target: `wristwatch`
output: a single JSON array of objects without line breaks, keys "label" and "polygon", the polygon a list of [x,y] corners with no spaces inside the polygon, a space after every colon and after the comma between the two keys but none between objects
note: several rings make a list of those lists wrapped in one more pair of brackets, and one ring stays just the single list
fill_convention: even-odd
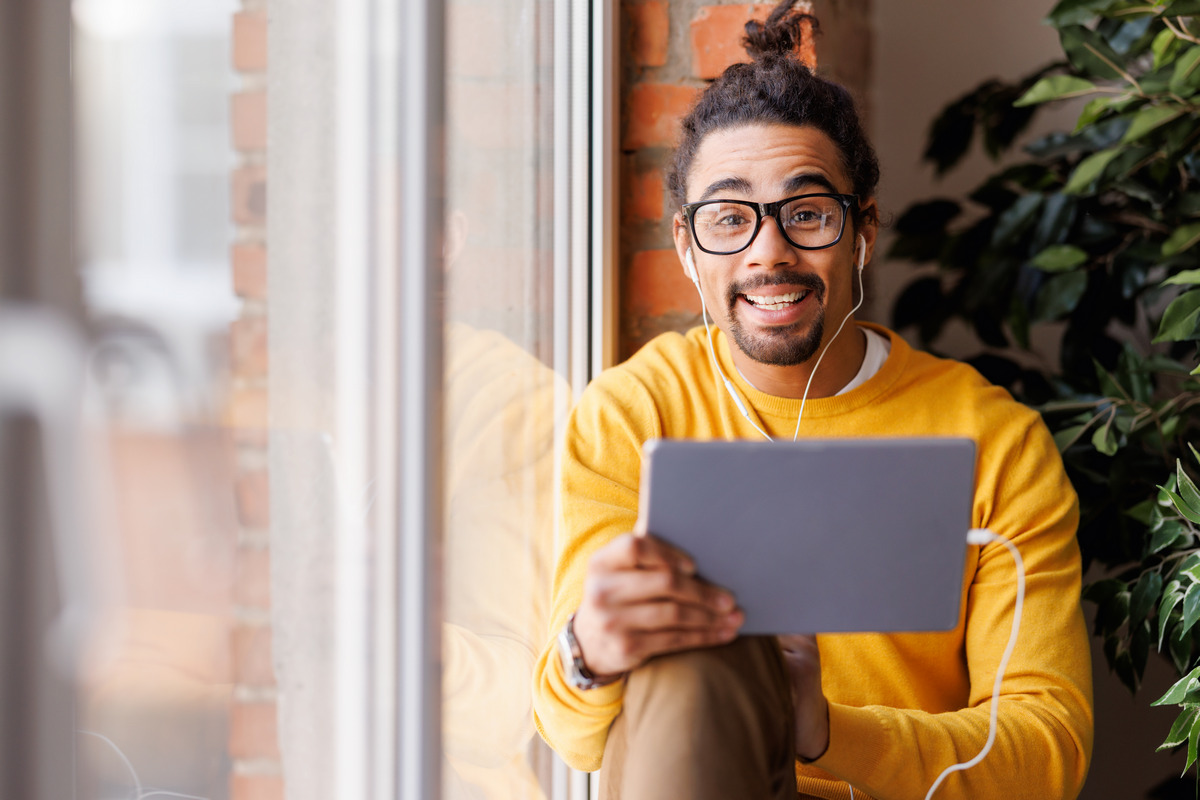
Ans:
[{"label": "wristwatch", "polygon": [[575,614],[572,612],[557,639],[564,675],[571,686],[583,690],[591,690],[615,682],[620,676],[601,679],[597,679],[586,666],[583,657],[582,651],[574,633],[574,627]]}]

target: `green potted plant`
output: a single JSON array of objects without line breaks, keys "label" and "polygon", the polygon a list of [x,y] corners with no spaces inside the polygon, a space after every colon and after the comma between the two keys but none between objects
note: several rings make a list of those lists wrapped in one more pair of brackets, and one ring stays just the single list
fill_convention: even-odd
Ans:
[{"label": "green potted plant", "polygon": [[[931,349],[950,320],[964,320],[977,334],[981,351],[971,361],[989,378],[1040,409],[1054,434],[1081,502],[1080,542],[1086,565],[1101,564],[1107,576],[1085,587],[1084,598],[1096,606],[1094,631],[1116,676],[1136,693],[1152,650],[1169,659],[1180,678],[1155,704],[1179,706],[1176,724],[1165,734],[1164,748],[1186,746],[1188,767],[1196,760],[1200,734],[1200,391],[1197,344],[1200,340],[1200,0],[1061,0],[1046,18],[1060,36],[1064,58],[1011,85],[992,80],[947,107],[932,126],[926,156],[942,172],[957,164],[977,134],[993,157],[1008,151],[1041,104],[1085,97],[1075,129],[1047,135],[1025,148],[1025,159],[997,170],[964,201],[936,199],[914,205],[897,217],[891,257],[939,265],[938,273],[914,279],[892,309],[894,326],[912,330]],[[1033,327],[1044,326],[1058,343],[1058,363],[1048,365],[1028,355]]]}]

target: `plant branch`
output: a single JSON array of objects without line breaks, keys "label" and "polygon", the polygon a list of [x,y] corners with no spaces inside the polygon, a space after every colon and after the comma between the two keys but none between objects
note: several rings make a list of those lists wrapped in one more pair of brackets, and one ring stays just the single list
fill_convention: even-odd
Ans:
[{"label": "plant branch", "polygon": [[1180,27],[1176,28],[1167,17],[1163,16],[1162,20],[1166,27],[1171,30],[1176,37],[1196,44],[1200,44],[1200,38],[1191,35],[1186,31],[1182,17],[1176,17],[1176,20]]},{"label": "plant branch", "polygon": [[1136,80],[1131,74],[1109,59],[1092,45],[1085,42],[1084,47],[1110,67],[1120,75],[1135,88],[1137,94],[1144,97],[1145,94]]}]

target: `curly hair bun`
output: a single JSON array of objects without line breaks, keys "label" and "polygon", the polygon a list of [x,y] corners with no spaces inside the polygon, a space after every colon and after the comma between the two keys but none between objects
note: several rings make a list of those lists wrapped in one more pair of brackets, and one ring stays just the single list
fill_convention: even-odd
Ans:
[{"label": "curly hair bun", "polygon": [[814,66],[815,59],[812,50],[812,38],[818,28],[818,20],[811,13],[811,0],[781,0],[765,21],[750,20],[745,26],[746,34],[743,41],[746,51],[756,61],[772,57],[794,58],[810,66]]}]

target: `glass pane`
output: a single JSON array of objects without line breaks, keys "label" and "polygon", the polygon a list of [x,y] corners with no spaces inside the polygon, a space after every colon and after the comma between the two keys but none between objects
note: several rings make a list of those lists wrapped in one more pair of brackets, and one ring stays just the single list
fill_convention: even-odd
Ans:
[{"label": "glass pane", "polygon": [[549,795],[549,758],[533,728],[530,691],[533,661],[544,643],[553,548],[555,433],[566,407],[568,384],[551,366],[561,362],[567,342],[555,333],[555,221],[568,215],[556,194],[555,129],[569,109],[556,104],[555,82],[569,66],[556,59],[556,10],[567,6],[539,0],[505,0],[483,3],[455,0],[448,4],[447,96],[446,389],[445,623],[443,629],[444,796],[448,798],[541,798]]},{"label": "glass pane", "polygon": [[238,398],[260,377],[262,319],[246,314],[231,281],[230,248],[238,234],[232,219],[229,186],[239,159],[231,145],[230,99],[240,87],[231,65],[230,30],[237,3],[231,0],[196,3],[183,0],[77,0],[73,4],[73,75],[76,121],[76,247],[91,343],[85,401],[86,419],[103,492],[91,515],[102,558],[87,566],[103,589],[103,612],[85,657],[76,715],[77,793],[78,798],[231,797],[235,762],[254,748],[269,756],[272,708],[237,701],[246,690],[234,664],[245,636],[260,627],[266,613],[266,551],[258,545],[264,491],[257,487],[255,443],[229,425]]}]

